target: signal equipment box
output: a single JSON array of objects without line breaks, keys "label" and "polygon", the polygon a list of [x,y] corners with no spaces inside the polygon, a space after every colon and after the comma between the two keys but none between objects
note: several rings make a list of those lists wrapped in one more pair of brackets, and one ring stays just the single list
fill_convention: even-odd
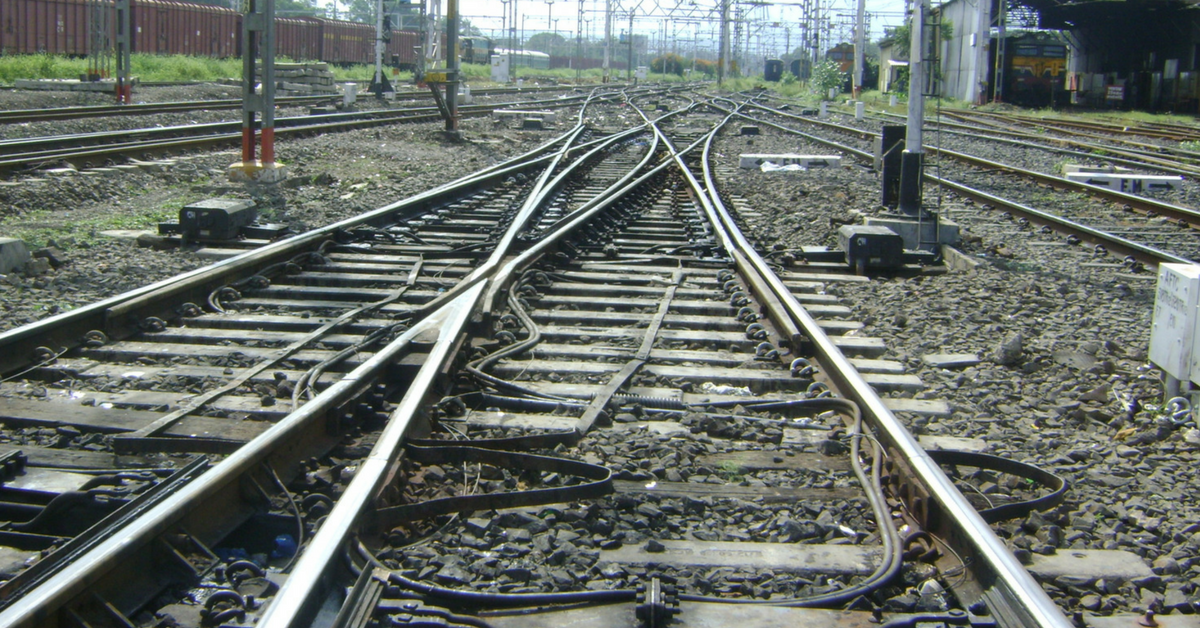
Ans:
[{"label": "signal equipment box", "polygon": [[890,229],[882,226],[854,225],[843,225],[838,230],[838,242],[845,254],[846,264],[861,271],[867,268],[898,268],[904,264],[904,248],[903,238]]},{"label": "signal equipment box", "polygon": [[1200,306],[1200,266],[1189,264],[1165,264],[1159,264],[1159,273],[1152,322],[1149,359],[1173,378],[1183,381],[1200,381],[1200,365],[1196,362],[1200,356],[1197,352],[1200,336],[1197,332],[1197,313]]},{"label": "signal equipment box", "polygon": [[249,200],[223,199],[209,199],[185,206],[179,212],[179,229],[184,238],[196,240],[229,240],[237,238],[241,229],[254,223],[257,218],[256,204]]}]

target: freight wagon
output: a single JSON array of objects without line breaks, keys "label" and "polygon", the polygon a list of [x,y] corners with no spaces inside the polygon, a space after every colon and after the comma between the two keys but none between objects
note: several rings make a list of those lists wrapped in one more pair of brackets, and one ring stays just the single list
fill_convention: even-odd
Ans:
[{"label": "freight wagon", "polygon": [[[132,0],[132,52],[153,54],[176,54],[217,57],[241,56],[241,13],[226,8],[169,0]],[[88,54],[88,0],[0,0],[0,54],[29,54],[42,53],[84,56]],[[276,22],[276,54],[298,60],[348,64],[374,62],[374,26],[365,24],[320,18],[277,17]],[[383,60],[403,68],[415,67],[420,34],[412,31],[393,31]]]}]

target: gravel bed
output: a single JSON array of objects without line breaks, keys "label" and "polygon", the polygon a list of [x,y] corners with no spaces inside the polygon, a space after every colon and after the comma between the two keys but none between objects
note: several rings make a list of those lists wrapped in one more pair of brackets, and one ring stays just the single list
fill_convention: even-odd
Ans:
[{"label": "gravel bed", "polygon": [[[1056,151],[1054,145],[1043,145],[1022,141],[1018,144],[1002,142],[962,133],[939,132],[927,130],[925,139],[927,144],[977,156],[1026,169],[1063,177],[1063,167],[1067,164],[1097,167],[1121,166],[1098,156],[1065,155]],[[1200,208],[1200,182],[1185,176],[1179,189],[1147,191],[1142,196],[1195,209]],[[831,120],[845,125],[877,132],[882,120],[870,117],[860,122],[851,115],[839,114]],[[1145,173],[1157,174],[1162,173],[1153,165],[1147,164],[1144,169]],[[957,165],[950,159],[942,159],[941,164]],[[1068,137],[1077,140],[1089,138]],[[891,124],[896,124],[895,120],[887,120]],[[1174,148],[1177,143],[1167,143]],[[1169,158],[1167,154],[1159,158]],[[1074,152],[1083,152],[1080,148]]]},{"label": "gravel bed", "polygon": [[[1119,232],[1126,237],[1190,259],[1200,259],[1200,242],[1192,230],[1164,217],[1147,218],[1143,214],[1124,211],[1122,204],[1091,198],[1079,192],[1060,190],[1031,182],[1017,175],[993,172],[962,164],[950,158],[940,158],[930,153],[928,165],[947,179],[1018,200],[1033,207],[1061,215],[1101,229]],[[1032,146],[1017,147],[984,139],[954,135],[929,133],[926,138],[928,144],[940,143],[948,149],[979,156],[1026,169],[1060,175],[1064,161],[1096,166],[1111,165],[1101,160],[1064,160],[1063,156]],[[844,144],[863,150],[872,150],[871,141],[794,120],[785,120],[784,125],[819,136],[830,137]],[[1182,189],[1172,192],[1160,191],[1146,196],[1177,204],[1184,203],[1193,198],[1200,199],[1200,184],[1185,178]],[[855,122],[852,116],[843,116],[845,125],[877,132],[877,126],[871,121]],[[795,142],[803,151],[826,153],[829,149],[796,137]],[[936,191],[928,191],[931,204]],[[754,141],[748,138],[747,150]]]},{"label": "gravel bed", "polygon": [[[448,517],[410,522],[391,529],[379,542],[378,558],[407,577],[451,587],[503,593],[523,593],[634,588],[648,576],[663,576],[687,593],[761,599],[807,596],[838,590],[855,581],[851,578],[726,568],[690,569],[651,564],[641,566],[607,561],[602,551],[637,544],[652,553],[662,550],[662,541],[694,540],[736,542],[878,544],[866,498],[836,499],[800,505],[715,497],[670,497],[640,493],[620,493],[588,502],[499,511],[478,511],[463,518]],[[653,483],[660,481],[702,484],[804,488],[858,487],[849,471],[789,470],[749,470],[711,463],[711,457],[735,452],[776,451],[781,460],[806,449],[775,445],[781,430],[737,418],[717,418],[695,412],[679,418],[647,411],[644,420],[677,422],[686,429],[664,434],[642,427],[594,430],[576,447],[534,453],[575,459],[608,467],[617,479]],[[556,473],[527,472],[473,463],[459,467],[448,465],[410,466],[404,490],[406,503],[441,497],[572,485],[571,480]],[[470,432],[471,439],[525,436],[520,429],[491,429]],[[898,594],[891,590],[880,592],[880,605]],[[454,445],[453,435],[443,435],[447,445]]]},{"label": "gravel bed", "polygon": [[[27,240],[31,250],[49,246],[63,265],[33,278],[19,271],[0,277],[0,295],[4,310],[0,330],[10,329],[211,263],[187,251],[138,249],[130,240],[106,237],[100,233],[109,230],[152,229],[157,221],[174,219],[182,205],[214,197],[249,197],[244,187],[229,184],[225,169],[239,157],[235,150],[186,155],[168,167],[63,176],[31,177],[0,183],[0,233]],[[467,141],[455,145],[442,138],[441,123],[406,124],[279,141],[277,158],[288,166],[290,177],[275,196],[260,199],[260,216],[300,231],[352,216],[460,177],[528,150],[550,138],[555,131],[522,131],[499,125],[487,118],[467,118],[461,122]],[[0,102],[7,108],[96,104],[73,93],[22,92],[0,90]],[[224,86],[203,85],[144,89],[168,101],[227,97]],[[63,122],[59,130],[101,130],[115,123],[100,119]]]},{"label": "gravel bed", "polygon": [[[946,399],[955,411],[950,419],[914,419],[909,425],[913,432],[981,438],[993,453],[1040,465],[1069,479],[1068,501],[1054,511],[996,525],[995,530],[1018,554],[1073,549],[1123,549],[1136,553],[1153,566],[1154,576],[1128,583],[1065,577],[1042,584],[1066,609],[1103,612],[1162,609],[1191,612],[1200,582],[1200,505],[1187,488],[1197,481],[1200,435],[1192,426],[1177,427],[1163,415],[1161,374],[1146,362],[1155,285],[1153,273],[1130,274],[1115,260],[1070,246],[1055,234],[1035,233],[946,194],[942,211],[963,227],[965,253],[979,264],[973,272],[911,277],[881,277],[864,284],[829,285],[827,292],[840,295],[866,325],[862,333],[886,339],[890,358],[903,362],[928,385],[915,397]],[[876,214],[879,182],[875,174],[849,166],[840,170],[777,174],[741,169],[723,184],[765,216],[751,227],[760,238],[793,246],[806,243],[828,244],[832,230],[849,216]],[[764,129],[765,135],[754,140],[755,153],[813,150],[795,139]],[[957,370],[936,368],[922,359],[929,354],[976,353],[981,363]],[[746,138],[726,136],[719,143],[723,164],[736,168],[736,153],[746,152]],[[800,235],[801,226],[816,225],[815,235]],[[1013,188],[994,177],[1010,193]]]}]

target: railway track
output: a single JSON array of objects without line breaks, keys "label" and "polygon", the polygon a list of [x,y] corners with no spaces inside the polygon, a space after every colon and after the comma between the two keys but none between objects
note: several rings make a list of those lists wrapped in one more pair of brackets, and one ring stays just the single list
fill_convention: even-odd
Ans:
[{"label": "railway track", "polygon": [[[933,146],[925,146],[929,153],[954,160],[972,168],[1009,173],[1045,186],[1087,195],[1076,200],[1091,207],[1097,205],[1091,199],[1102,199],[1110,202],[1109,209],[1098,222],[1095,215],[1078,218],[1063,215],[1063,206],[1052,210],[1040,209],[987,192],[962,181],[926,172],[926,179],[982,206],[1007,212],[1018,220],[1032,223],[1063,233],[1074,243],[1087,242],[1101,252],[1108,252],[1141,264],[1156,265],[1161,262],[1190,263],[1200,257],[1200,253],[1190,244],[1194,239],[1194,230],[1200,227],[1200,212],[1190,208],[1069,180],[1064,178]],[[1165,217],[1180,227],[1177,238],[1167,238],[1165,242],[1146,243],[1144,233],[1140,239],[1136,223],[1130,223],[1124,214],[1136,210],[1152,217]],[[872,140],[879,134],[856,128],[797,115],[771,108],[750,105],[790,124],[800,122],[861,140]],[[846,153],[865,163],[874,163],[874,153],[777,123],[775,128]],[[1112,233],[1117,229],[1105,229],[1102,225],[1117,225],[1125,234]],[[770,120],[751,116],[752,121],[773,124]]]},{"label": "railway track", "polygon": [[[228,122],[132,130],[6,140],[0,141],[0,172],[22,171],[53,165],[69,164],[75,167],[96,166],[121,157],[137,157],[146,158],[180,151],[237,145],[241,140],[241,122]],[[314,134],[398,123],[422,122],[441,119],[437,107],[406,107],[395,110],[324,114],[276,119],[277,136]],[[573,95],[559,98],[477,105],[464,105],[458,109],[462,116],[488,115],[496,109],[518,105],[553,109],[576,106],[586,99],[586,95]]]},{"label": "railway track", "polygon": [[[134,116],[202,110],[240,109],[243,105],[241,99],[209,100],[102,106],[88,106],[0,111],[0,124],[8,124],[116,116]],[[328,95],[289,97],[278,97],[275,102],[279,107],[314,105],[340,99],[339,95]]]},{"label": "railway track", "polygon": [[[394,205],[4,335],[0,413],[8,426],[26,426],[5,485],[11,579],[0,586],[0,621],[6,625],[258,625],[634,626],[743,624],[1071,626],[985,522],[1054,504],[1065,487],[1035,469],[973,455],[927,453],[893,413],[946,412],[937,402],[879,395],[921,386],[895,362],[878,359],[883,343],[851,333],[860,327],[823,287],[866,279],[828,265],[776,270],[738,229],[751,211],[721,194],[713,138],[733,117],[672,97],[677,108],[660,118],[601,134],[587,126],[589,108],[607,107],[597,95],[584,106],[576,127],[529,154]],[[1030,477],[1026,489],[996,496],[1001,509],[979,513],[954,487],[940,465]],[[1053,579],[1050,558],[1029,567]]]},{"label": "railway track", "polygon": [[[242,99],[223,99],[178,102],[150,103],[126,105],[69,107],[29,110],[12,110],[0,111],[0,124],[4,124],[117,116],[133,116],[205,110],[241,109]],[[541,87],[478,89],[472,92],[478,96],[488,96],[518,94],[530,94],[569,91],[574,87],[546,86]],[[275,101],[278,107],[313,105],[342,99],[340,93],[309,96],[277,97]],[[396,91],[396,98],[402,100],[421,100],[433,98],[428,90]]]},{"label": "railway track", "polygon": [[[996,115],[965,111],[942,111],[950,120],[927,119],[927,132],[954,137],[987,139],[998,144],[1025,149],[1032,148],[1087,162],[1102,160],[1111,164],[1169,174],[1191,177],[1200,176],[1200,153],[1174,146],[1125,140],[1108,135],[1091,135],[1093,141],[1084,140],[1079,132],[1063,131],[1064,137],[1046,134],[1045,127],[1034,125],[1043,131],[1027,130],[1031,124],[1015,118],[1004,124]],[[885,123],[903,124],[904,116],[887,112],[867,114]],[[832,108],[831,112],[848,118],[854,113]],[[782,104],[787,104],[781,99],[775,99]]]}]

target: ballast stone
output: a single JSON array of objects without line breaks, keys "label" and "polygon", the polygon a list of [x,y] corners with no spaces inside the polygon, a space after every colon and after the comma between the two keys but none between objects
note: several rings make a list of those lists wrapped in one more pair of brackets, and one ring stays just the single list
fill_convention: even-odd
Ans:
[{"label": "ballast stone", "polygon": [[31,254],[26,244],[21,240],[14,238],[0,237],[0,274],[7,274],[15,270],[21,269],[31,258]]}]

